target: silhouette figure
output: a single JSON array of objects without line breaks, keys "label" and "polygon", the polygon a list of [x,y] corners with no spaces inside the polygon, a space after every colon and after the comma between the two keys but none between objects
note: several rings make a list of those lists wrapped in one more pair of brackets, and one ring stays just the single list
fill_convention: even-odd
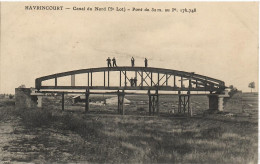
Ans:
[{"label": "silhouette figure", "polygon": [[115,57],[112,59],[113,63],[113,67],[117,67],[116,61]]},{"label": "silhouette figure", "polygon": [[148,61],[146,57],[144,63],[145,61],[145,67],[149,66],[148,65]]},{"label": "silhouette figure", "polygon": [[133,68],[135,64],[135,60],[132,56],[131,60],[131,64]]},{"label": "silhouette figure", "polygon": [[107,65],[108,67],[112,67],[111,64],[111,60],[109,56],[107,60]]}]

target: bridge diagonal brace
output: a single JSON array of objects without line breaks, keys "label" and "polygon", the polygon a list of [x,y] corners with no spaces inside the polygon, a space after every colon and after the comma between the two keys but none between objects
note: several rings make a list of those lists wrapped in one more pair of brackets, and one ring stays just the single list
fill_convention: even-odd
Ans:
[{"label": "bridge diagonal brace", "polygon": [[[141,80],[141,81],[145,82],[148,87],[149,85],[146,80],[147,77],[149,77],[149,73],[148,75],[146,71],[145,74],[146,72],[146,77],[142,79]],[[138,85],[141,86],[142,84],[142,82]],[[141,77],[143,76],[138,72]]]},{"label": "bridge diagonal brace", "polygon": [[167,75],[165,73],[160,79],[158,78],[159,79],[157,85],[158,86],[159,86],[159,82]]},{"label": "bridge diagonal brace", "polygon": [[[144,72],[148,75],[146,76],[149,77],[153,84],[156,85],[156,82],[155,84],[151,77],[150,74],[152,74],[152,72],[146,73],[148,72]],[[149,85],[148,84],[148,86],[149,86]]]},{"label": "bridge diagonal brace", "polygon": [[168,78],[167,76],[165,82],[162,84],[163,86],[172,75],[169,75]]},{"label": "bridge diagonal brace", "polygon": [[122,72],[125,76],[128,81],[131,82],[131,81],[127,76],[123,70]]}]

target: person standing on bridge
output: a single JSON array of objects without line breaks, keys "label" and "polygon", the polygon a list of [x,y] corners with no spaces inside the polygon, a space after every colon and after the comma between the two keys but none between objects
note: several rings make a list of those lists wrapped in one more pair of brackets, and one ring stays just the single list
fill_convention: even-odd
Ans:
[{"label": "person standing on bridge", "polygon": [[111,65],[111,61],[110,57],[108,57],[107,62],[108,67],[113,67]]},{"label": "person standing on bridge", "polygon": [[148,61],[146,57],[144,61],[145,63],[145,67],[149,66],[148,65]]},{"label": "person standing on bridge", "polygon": [[131,64],[133,68],[135,64],[134,65],[135,60],[132,56],[131,60]]},{"label": "person standing on bridge", "polygon": [[116,60],[114,56],[112,60],[113,62],[113,67],[117,67]]}]

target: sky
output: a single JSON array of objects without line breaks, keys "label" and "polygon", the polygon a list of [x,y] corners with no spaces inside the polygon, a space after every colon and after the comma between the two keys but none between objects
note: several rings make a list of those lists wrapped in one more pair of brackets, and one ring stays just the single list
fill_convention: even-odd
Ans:
[{"label": "sky", "polygon": [[[258,19],[258,2],[132,2],[55,2],[1,2],[1,34],[0,75],[0,93],[14,93],[15,88],[23,84],[27,87],[34,87],[35,79],[42,76],[79,69],[102,67],[106,66],[106,57],[116,57],[118,66],[131,66],[130,57],[135,56],[137,66],[143,66],[143,61],[145,57],[149,60],[149,66],[191,72],[223,80],[227,86],[232,85],[245,92],[251,91],[248,85],[251,81],[256,82],[256,90],[258,90],[258,38],[259,34]],[[145,8],[175,8],[180,9],[187,8],[196,9],[196,13],[134,12],[96,12],[67,10],[59,11],[35,11],[25,10],[25,6],[38,5],[73,7],[124,7],[132,9],[132,7]]]}]

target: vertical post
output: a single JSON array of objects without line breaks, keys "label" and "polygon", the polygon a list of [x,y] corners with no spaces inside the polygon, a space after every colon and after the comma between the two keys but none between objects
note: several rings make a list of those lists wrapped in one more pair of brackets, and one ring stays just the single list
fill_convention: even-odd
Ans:
[{"label": "vertical post", "polygon": [[89,91],[87,88],[85,95],[85,112],[88,112],[89,108]]},{"label": "vertical post", "polygon": [[125,87],[127,86],[127,81],[126,80],[127,80],[126,76],[127,78],[126,72],[125,70]]},{"label": "vertical post", "polygon": [[91,73],[91,87],[92,85],[92,71]]},{"label": "vertical post", "polygon": [[160,83],[159,84],[160,80],[160,73],[158,73],[158,87]]},{"label": "vertical post", "polygon": [[62,111],[64,111],[64,91],[62,94]]},{"label": "vertical post", "polygon": [[108,86],[109,88],[109,83],[110,79],[109,72],[111,71],[108,71]]},{"label": "vertical post", "polygon": [[174,87],[176,87],[176,76],[174,74]]},{"label": "vertical post", "polygon": [[153,94],[152,98],[152,102],[153,114],[154,116],[155,110],[155,96]]},{"label": "vertical post", "polygon": [[183,111],[185,114],[186,110],[186,98],[185,100],[186,95],[184,95],[183,98],[184,98],[183,103]]},{"label": "vertical post", "polygon": [[181,113],[181,95],[179,90],[178,93],[179,98],[178,109],[178,113]]},{"label": "vertical post", "polygon": [[198,80],[196,78],[196,89],[198,86]]},{"label": "vertical post", "polygon": [[156,102],[157,114],[159,117],[159,94],[157,89],[156,91],[156,95],[157,99],[156,98],[157,101]]},{"label": "vertical post", "polygon": [[121,70],[120,72],[120,88],[121,86]]},{"label": "vertical post", "polygon": [[151,71],[151,88],[153,85],[153,73]]},{"label": "vertical post", "polygon": [[151,114],[151,99],[150,90],[148,90],[149,102],[149,117]]},{"label": "vertical post", "polygon": [[168,86],[168,74],[166,74],[166,86]]},{"label": "vertical post", "polygon": [[143,71],[141,71],[141,85],[143,88]]},{"label": "vertical post", "polygon": [[188,103],[188,114],[191,114],[190,105],[190,95],[188,95],[188,101],[187,99]]},{"label": "vertical post", "polygon": [[55,87],[57,87],[57,77],[55,77]]},{"label": "vertical post", "polygon": [[88,73],[88,88],[89,86],[89,71]]},{"label": "vertical post", "polygon": [[117,91],[118,93],[118,114],[121,114],[121,112],[120,109],[121,111],[120,107],[120,103],[119,90]]},{"label": "vertical post", "polygon": [[124,107],[124,98],[125,94],[124,96],[124,91],[123,89],[122,96],[122,103],[121,101],[122,114],[123,116],[125,114]]},{"label": "vertical post", "polygon": [[181,88],[183,88],[183,76],[181,76]]},{"label": "vertical post", "polygon": [[104,72],[104,88],[106,86],[106,82],[105,71]]}]

